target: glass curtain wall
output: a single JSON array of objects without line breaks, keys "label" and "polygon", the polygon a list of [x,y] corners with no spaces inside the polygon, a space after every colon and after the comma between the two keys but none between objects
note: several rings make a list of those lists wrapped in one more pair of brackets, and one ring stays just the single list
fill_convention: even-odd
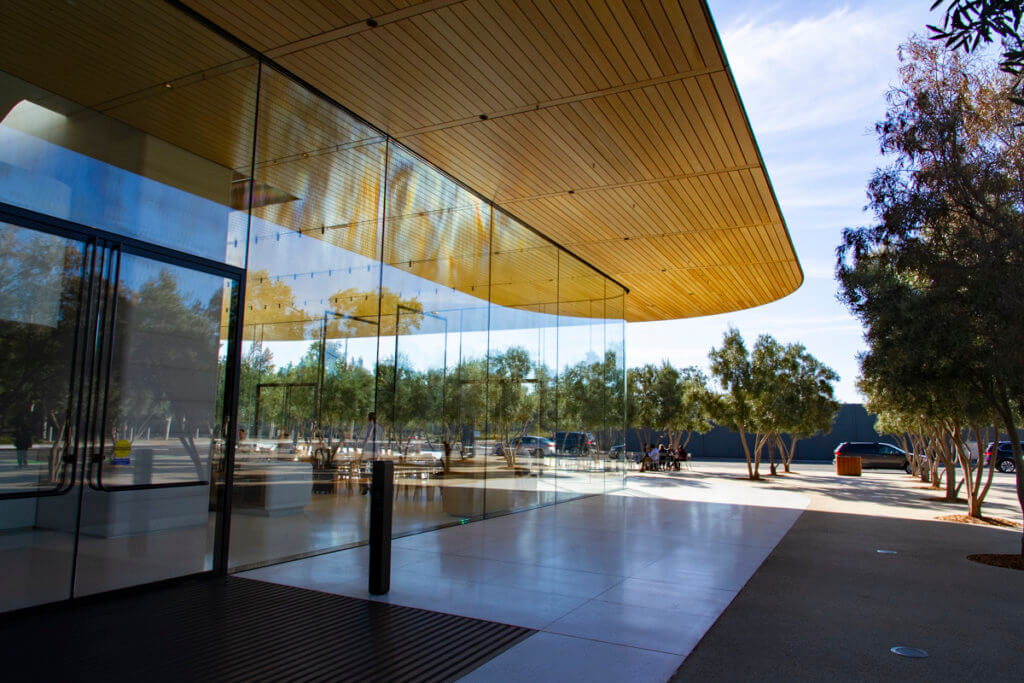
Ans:
[{"label": "glass curtain wall", "polygon": [[[184,472],[198,461],[197,481],[209,483],[210,515],[197,494],[185,499],[197,571],[212,566],[218,496],[224,492],[228,441],[221,414],[231,393],[228,358],[236,306],[242,306],[240,380],[231,499],[229,565],[248,568],[367,541],[369,464],[382,457],[396,462],[394,533],[402,535],[611,490],[621,485],[624,464],[615,455],[623,421],[623,290],[576,258],[332,103],[163,3],[104,0],[77,4],[41,0],[7,16],[12,39],[0,47],[0,202],[244,271],[242,293],[235,280],[181,276],[159,264],[133,271],[125,260],[123,298],[160,290],[152,310],[178,310],[191,321],[208,355],[185,372],[155,380],[162,387],[142,401],[114,401],[119,427],[138,446],[148,441]],[[172,390],[196,372],[209,374],[201,407],[178,406]],[[57,423],[37,426],[41,443],[52,445],[61,429]],[[41,49],[62,34],[60,59],[39,59]],[[174,318],[152,314],[154,330],[174,324]],[[110,463],[110,482],[132,476]],[[182,352],[165,333],[161,353]],[[25,504],[6,505],[13,526]],[[154,408],[129,419],[126,406]],[[10,441],[13,425],[0,425]]]},{"label": "glass curtain wall", "polygon": [[213,569],[223,490],[226,436],[234,411],[225,401],[234,340],[230,323],[236,315],[246,248],[247,203],[240,196],[251,170],[259,61],[167,4],[96,0],[85,4],[42,0],[5,6],[0,65],[0,262],[0,490],[0,611]]},{"label": "glass curtain wall", "polygon": [[387,144],[381,136],[272,68],[261,67],[259,108],[249,236],[240,393],[240,438],[236,458],[231,527],[231,566],[242,566],[360,542],[367,536],[360,432],[373,408],[379,335],[383,177]]},{"label": "glass curtain wall", "polygon": [[502,211],[495,211],[490,279],[492,295],[487,353],[487,425],[489,460],[487,471],[486,512],[495,514],[556,501],[558,471],[555,445],[557,372],[557,298],[559,275],[559,251],[554,245]]}]

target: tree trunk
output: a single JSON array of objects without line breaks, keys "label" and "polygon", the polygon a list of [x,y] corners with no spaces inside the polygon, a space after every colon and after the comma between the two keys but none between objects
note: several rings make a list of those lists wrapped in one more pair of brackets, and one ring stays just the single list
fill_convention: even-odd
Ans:
[{"label": "tree trunk", "polygon": [[[790,473],[791,464],[795,456],[795,452],[798,439],[795,434],[791,436],[791,441],[787,455],[785,455],[784,470],[786,473]],[[784,444],[782,444],[780,436],[780,446],[784,448]]]},{"label": "tree trunk", "polygon": [[966,493],[969,517],[981,518],[981,501],[978,497],[980,478],[980,458],[977,476],[971,465],[971,451],[966,441],[962,436],[963,431],[957,423],[954,429],[954,444],[956,456],[962,470],[961,483],[957,487],[957,492],[962,485]]},{"label": "tree trunk", "polygon": [[[1016,427],[1013,410],[1010,404],[1005,388],[1001,383],[997,383],[998,398],[997,403],[997,409],[1006,427],[1011,444],[1016,474],[1017,497],[1020,508],[1024,513],[1024,457],[1018,432]],[[1021,556],[1024,557],[1024,530],[1022,530],[1021,543]],[[998,440],[995,447],[998,448]]]},{"label": "tree trunk", "polygon": [[743,425],[738,425],[738,429],[741,440],[741,443],[744,453],[748,470],[748,478],[752,480],[757,478],[754,471],[752,464],[751,456],[748,444],[747,445],[745,431]]},{"label": "tree trunk", "polygon": [[[990,457],[988,464],[988,473],[984,487],[982,490],[981,495],[983,501],[988,492],[992,482],[996,464],[998,459],[997,457]],[[999,443],[999,430],[998,425],[994,423],[993,425],[994,437],[994,442],[998,448],[997,444]],[[981,463],[981,449],[980,445],[981,441],[979,439],[979,467]]]},{"label": "tree trunk", "polygon": [[918,433],[917,438],[917,444],[916,448],[923,458],[921,470],[921,479],[923,483],[931,483],[931,460],[922,434]]},{"label": "tree trunk", "polygon": [[928,454],[928,460],[929,478],[932,484],[932,488],[936,490],[942,487],[942,480],[939,476],[939,463],[941,460],[941,456],[939,456],[939,446],[935,437],[935,435],[928,439],[928,445],[924,446]]},{"label": "tree trunk", "polygon": [[759,471],[759,467],[761,456],[761,451],[757,447],[758,438],[760,437],[760,432],[755,432],[755,441],[754,464],[754,479],[760,479]]},{"label": "tree trunk", "polygon": [[[936,437],[938,444],[939,451],[945,465],[946,485],[945,499],[951,502],[955,502],[957,498],[955,458],[953,456],[951,451],[952,445],[950,436],[941,432],[937,432]],[[952,438],[956,438],[955,432]]]}]

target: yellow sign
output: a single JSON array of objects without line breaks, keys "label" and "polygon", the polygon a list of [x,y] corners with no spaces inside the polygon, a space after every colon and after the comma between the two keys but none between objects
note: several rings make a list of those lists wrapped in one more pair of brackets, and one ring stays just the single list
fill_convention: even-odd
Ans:
[{"label": "yellow sign", "polygon": [[126,440],[119,440],[114,445],[114,458],[124,458],[129,456],[131,448],[131,443]]}]

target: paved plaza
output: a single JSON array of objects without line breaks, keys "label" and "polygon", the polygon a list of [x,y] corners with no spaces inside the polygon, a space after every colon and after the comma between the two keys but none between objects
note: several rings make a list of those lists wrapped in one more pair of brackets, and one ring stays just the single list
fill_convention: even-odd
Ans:
[{"label": "paved plaza", "polygon": [[[761,492],[738,486],[711,487],[697,474],[633,476],[625,490],[395,540],[393,550],[392,590],[383,601],[535,628],[539,632],[474,672],[468,680],[664,680],[673,673],[795,521],[809,499],[789,492]],[[250,571],[241,576],[367,599],[367,549],[363,547]]]},{"label": "paved plaza", "polygon": [[[825,619],[843,620],[843,602],[831,603],[812,588],[822,561],[832,581],[842,582],[843,542],[813,546],[815,534],[805,531],[787,545],[789,531],[808,526],[829,538],[829,519],[842,521],[842,529],[867,525],[868,531],[848,546],[861,553],[870,545],[870,562],[892,561],[878,567],[889,588],[914,585],[892,557],[874,552],[886,532],[927,527],[929,542],[951,541],[927,554],[940,578],[944,553],[962,561],[961,539],[997,540],[1000,548],[1017,540],[1017,532],[976,528],[933,520],[938,515],[959,512],[962,506],[924,501],[934,493],[901,472],[868,471],[861,478],[836,478],[830,465],[795,464],[794,473],[762,482],[743,481],[743,463],[696,463],[692,472],[631,475],[622,491],[394,540],[392,590],[386,597],[367,594],[367,548],[357,548],[250,571],[245,577],[530,627],[539,632],[477,669],[465,680],[665,680],[674,674],[694,681],[717,667],[720,679],[731,671],[752,674],[759,666],[743,652],[766,657],[750,628],[738,639],[715,624],[752,624],[752,614],[736,618],[732,613],[756,602],[759,626],[770,643],[796,643],[797,633],[768,633],[775,618],[793,628],[805,608]],[[998,474],[985,513],[1018,521],[1012,476]],[[761,594],[800,594],[803,589],[821,604],[760,604]],[[775,555],[783,551],[806,554],[803,573]],[[913,613],[888,611],[887,619],[913,622]],[[958,571],[1004,572],[963,562]],[[858,624],[868,634],[875,632],[871,620]],[[807,669],[779,669],[808,676]],[[984,602],[975,611],[984,615]]]}]

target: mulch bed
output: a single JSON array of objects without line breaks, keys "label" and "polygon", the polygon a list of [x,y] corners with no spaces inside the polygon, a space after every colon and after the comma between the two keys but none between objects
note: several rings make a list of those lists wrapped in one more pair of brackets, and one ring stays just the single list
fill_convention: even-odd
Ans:
[{"label": "mulch bed", "polygon": [[973,554],[966,557],[969,560],[991,566],[1019,570],[1024,570],[1024,556],[1017,554],[1012,555],[1006,554]]},{"label": "mulch bed", "polygon": [[953,515],[945,515],[935,518],[942,521],[947,521],[986,526],[992,526],[1004,528],[1021,528],[1021,524],[1013,521],[994,517],[985,517],[977,518],[962,514],[957,514]]}]

